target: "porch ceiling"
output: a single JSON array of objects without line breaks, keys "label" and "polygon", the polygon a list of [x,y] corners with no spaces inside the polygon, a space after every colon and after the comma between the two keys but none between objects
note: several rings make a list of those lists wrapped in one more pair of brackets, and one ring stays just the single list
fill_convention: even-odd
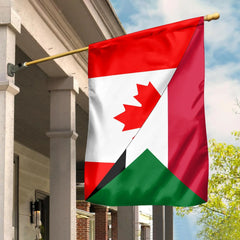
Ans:
[{"label": "porch ceiling", "polygon": [[[20,93],[16,96],[15,103],[15,140],[24,145],[49,157],[49,138],[45,135],[49,130],[49,94],[47,88],[47,75],[37,66],[32,66],[31,68],[22,70],[16,74],[16,84],[20,89]],[[87,134],[88,114],[77,104],[76,111],[76,130],[79,136],[77,140],[77,161],[84,161]],[[25,60],[29,58],[17,47],[16,54],[16,58],[17,62],[27,61]]]},{"label": "porch ceiling", "polygon": [[78,35],[81,36],[81,39],[85,46],[87,46],[92,43],[95,42],[101,41],[105,39],[103,34],[98,27],[92,16],[89,13],[89,11],[84,3],[84,1],[74,0],[69,1],[63,0],[54,0],[54,1],[61,11],[61,12],[65,17]]},{"label": "porch ceiling", "polygon": [[[69,1],[63,0],[41,0],[37,1],[21,0],[14,0],[13,5],[14,9],[21,18],[22,28],[22,33],[17,35],[17,40],[16,63],[21,63],[89,45],[89,44],[125,34],[123,29],[108,0],[73,0]],[[88,122],[88,103],[87,52],[74,55],[33,66],[16,73],[16,85],[20,87],[20,93],[16,96],[15,123],[15,140],[49,157],[49,138],[45,135],[49,130],[49,96],[47,88],[47,79],[53,77],[62,77],[73,76],[79,86],[80,91],[77,97],[76,118],[76,130],[79,136],[77,140],[77,161],[81,167],[84,159],[86,143]]]}]

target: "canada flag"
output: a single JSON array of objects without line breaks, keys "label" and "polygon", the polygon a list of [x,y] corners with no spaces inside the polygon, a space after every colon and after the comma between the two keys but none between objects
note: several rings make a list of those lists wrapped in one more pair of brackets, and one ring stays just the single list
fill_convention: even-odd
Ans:
[{"label": "canada flag", "polygon": [[207,201],[208,169],[208,155],[204,108],[204,17],[200,17],[130,34],[113,39],[89,45],[89,124],[85,165],[85,199],[93,203],[112,206],[149,205],[193,206]]}]

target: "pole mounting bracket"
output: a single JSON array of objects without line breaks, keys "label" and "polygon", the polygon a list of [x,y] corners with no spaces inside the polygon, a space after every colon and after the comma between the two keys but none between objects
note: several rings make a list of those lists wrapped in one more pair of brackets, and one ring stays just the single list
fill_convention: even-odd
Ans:
[{"label": "pole mounting bracket", "polygon": [[18,71],[28,66],[25,65],[25,63],[22,63],[15,65],[11,63],[8,63],[7,66],[7,72],[8,76],[13,77],[14,77],[14,74]]}]

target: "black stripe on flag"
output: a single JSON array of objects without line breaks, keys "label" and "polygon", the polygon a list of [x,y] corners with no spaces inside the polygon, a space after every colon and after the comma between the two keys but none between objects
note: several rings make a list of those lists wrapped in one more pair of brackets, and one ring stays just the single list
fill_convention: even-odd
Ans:
[{"label": "black stripe on flag", "polygon": [[100,190],[112,180],[125,169],[126,163],[126,149],[117,161],[106,175],[99,184],[90,195],[88,198],[89,198],[95,194]]}]

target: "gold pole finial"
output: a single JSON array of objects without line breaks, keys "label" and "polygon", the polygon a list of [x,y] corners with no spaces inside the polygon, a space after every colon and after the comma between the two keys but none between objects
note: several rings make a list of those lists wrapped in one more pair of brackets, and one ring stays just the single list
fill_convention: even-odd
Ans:
[{"label": "gold pole finial", "polygon": [[214,13],[212,14],[207,15],[204,17],[204,21],[208,21],[215,20],[219,19],[220,15],[219,13]]}]

